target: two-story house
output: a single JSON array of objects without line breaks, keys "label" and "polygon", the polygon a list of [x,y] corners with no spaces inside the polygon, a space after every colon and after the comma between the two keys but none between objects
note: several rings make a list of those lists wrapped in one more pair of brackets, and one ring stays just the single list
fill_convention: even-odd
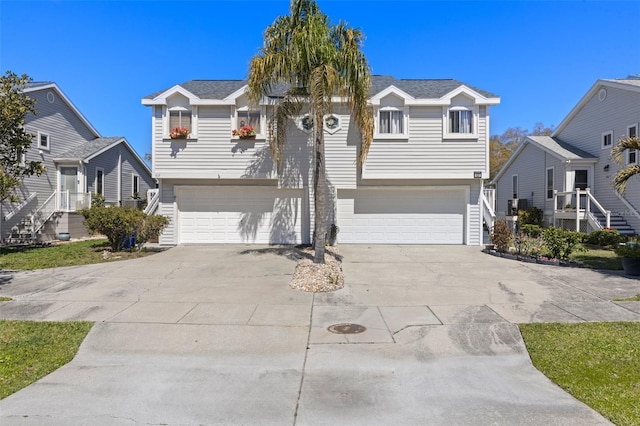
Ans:
[{"label": "two-story house", "polygon": [[640,78],[602,79],[595,83],[563,120],[551,136],[529,136],[514,153],[494,179],[497,191],[497,211],[499,215],[511,215],[507,210],[513,199],[526,200],[527,206],[533,206],[544,210],[546,224],[587,231],[609,226],[627,234],[634,234],[640,227],[640,185],[635,178],[630,181],[625,194],[619,194],[613,189],[612,181],[617,171],[629,164],[638,164],[639,154],[635,151],[627,152],[622,164],[618,165],[610,156],[611,150],[621,137],[638,135],[640,119]]},{"label": "two-story house", "polygon": [[54,82],[39,82],[29,84],[23,91],[36,101],[36,114],[27,114],[25,130],[36,137],[24,155],[27,161],[41,161],[46,168],[44,175],[25,178],[19,190],[21,200],[17,203],[3,202],[0,224],[0,235],[4,241],[50,240],[55,238],[58,233],[69,232],[72,238],[84,236],[86,232],[82,223],[83,217],[75,212],[82,208],[89,207],[92,193],[103,195],[107,205],[119,205],[133,197],[147,198],[147,190],[156,186],[149,168],[130,145],[124,137],[103,137],[75,106]]},{"label": "two-story house", "polygon": [[[374,76],[370,100],[375,116],[375,134],[364,167],[357,167],[361,136],[344,108],[337,102],[332,113],[324,117],[327,180],[330,194],[328,225],[335,224],[340,229],[337,238],[339,243],[452,244],[479,245],[483,239],[481,214],[483,181],[489,174],[489,107],[500,102],[497,96],[455,80],[404,80],[386,76]],[[269,152],[268,121],[278,100],[277,93],[256,106],[248,104],[246,80],[192,80],[144,97],[141,102],[152,109],[152,153],[153,175],[159,182],[159,213],[171,217],[171,223],[161,235],[160,244],[203,243],[308,243],[313,239],[312,144],[309,135],[315,123],[305,113],[290,123],[283,165],[278,169]],[[251,139],[234,138],[231,131],[245,124],[253,125],[258,135]],[[170,139],[170,130],[177,126],[189,128],[187,139]]]}]

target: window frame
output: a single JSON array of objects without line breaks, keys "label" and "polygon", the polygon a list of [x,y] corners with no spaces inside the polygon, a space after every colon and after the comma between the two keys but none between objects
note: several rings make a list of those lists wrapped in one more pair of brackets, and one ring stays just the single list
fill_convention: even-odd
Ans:
[{"label": "window frame", "polygon": [[[408,113],[406,107],[390,106],[382,106],[377,109],[375,116],[375,131],[374,138],[381,139],[406,139],[409,137],[408,130]],[[389,113],[391,119],[392,112],[399,114],[399,121],[401,128],[401,132],[395,133],[382,133],[382,117],[380,116],[384,113]]]},{"label": "window frame", "polygon": [[[479,123],[480,113],[479,106],[475,104],[470,105],[465,103],[466,104],[454,104],[443,107],[442,119],[443,135],[443,139],[460,140],[479,140]],[[471,115],[471,133],[457,133],[453,132],[450,126],[451,122],[450,117],[452,113],[458,112],[459,111],[469,111]]]},{"label": "window frame", "polygon": [[131,183],[132,183],[131,188],[131,196],[132,198],[136,196],[137,192],[138,196],[137,194],[138,198],[140,196],[139,191],[140,193],[140,176],[136,174],[132,174],[132,178]]},{"label": "window frame", "polygon": [[[613,147],[613,130],[601,133],[601,148],[604,149],[609,149]],[[609,138],[608,144],[606,143],[607,141],[607,135]]]},{"label": "window frame", "polygon": [[260,109],[253,109],[246,106],[244,107],[236,108],[235,113],[234,122],[235,124],[234,129],[240,129],[241,126],[240,121],[244,112],[249,120],[249,118],[252,113],[258,116],[259,122],[259,129],[257,129],[253,126],[256,131],[256,138],[264,138],[265,133],[263,129],[265,126],[265,115],[261,106]]},{"label": "window frame", "polygon": [[[50,151],[51,149],[51,139],[50,134],[44,132],[38,131],[37,134],[37,147],[39,150]],[[42,137],[46,137],[47,142],[47,146],[42,146],[41,141]]]},{"label": "window frame", "polygon": [[[554,198],[555,180],[555,169],[552,165],[552,167],[546,167],[545,184],[545,192],[546,200],[551,200]],[[549,173],[551,170],[551,180]]]},{"label": "window frame", "polygon": [[[104,168],[100,167],[96,167],[95,169],[94,188],[94,193],[97,194],[104,196],[105,179]],[[100,185],[98,185],[99,183],[98,176],[100,172],[101,174],[101,180]]]},{"label": "window frame", "polygon": [[189,109],[183,106],[178,106],[164,107],[163,116],[164,114],[164,132],[163,139],[168,140],[176,141],[176,139],[170,139],[171,125],[171,114],[175,112],[186,113],[190,113],[191,119],[190,133],[187,137],[188,140],[192,140],[197,139],[198,113],[198,107],[193,105],[189,105]]},{"label": "window frame", "polygon": [[[627,164],[638,164],[638,154],[639,154],[638,150],[628,150],[627,159]],[[627,126],[627,132],[626,130],[627,137],[638,137],[638,123],[634,123],[634,124]],[[634,135],[631,134],[634,133]],[[632,131],[633,128],[633,133]]]}]

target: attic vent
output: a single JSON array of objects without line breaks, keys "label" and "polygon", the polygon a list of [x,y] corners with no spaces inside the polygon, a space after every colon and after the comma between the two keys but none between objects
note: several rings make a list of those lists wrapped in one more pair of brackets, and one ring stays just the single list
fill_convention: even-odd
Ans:
[{"label": "attic vent", "polygon": [[55,97],[53,92],[49,91],[46,96],[49,103],[54,103],[55,101]]},{"label": "attic vent", "polygon": [[607,96],[607,92],[606,89],[602,88],[602,90],[601,88],[598,94],[598,97],[600,101],[604,101],[605,100]]}]

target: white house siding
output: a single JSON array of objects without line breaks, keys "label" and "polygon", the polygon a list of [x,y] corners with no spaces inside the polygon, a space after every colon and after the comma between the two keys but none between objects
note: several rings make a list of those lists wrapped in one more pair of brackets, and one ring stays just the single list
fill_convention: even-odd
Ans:
[{"label": "white house siding", "polygon": [[363,179],[370,179],[431,178],[472,178],[476,170],[487,174],[488,168],[488,162],[486,148],[486,108],[481,109],[478,126],[479,130],[478,139],[468,140],[443,140],[442,107],[419,107],[411,106],[409,116],[409,138],[400,140],[385,140],[380,138],[374,139],[363,172]]},{"label": "white house siding", "polygon": [[[640,93],[633,92],[607,86],[607,95],[605,101],[600,101],[597,92],[572,119],[560,133],[555,135],[560,139],[600,158],[594,167],[594,183],[593,194],[604,207],[622,215],[636,231],[640,233],[640,222],[616,196],[612,186],[612,180],[620,166],[609,158],[610,149],[601,149],[601,139],[604,132],[613,131],[613,146],[620,137],[626,136],[627,126],[640,123]],[[640,212],[640,183],[637,178],[632,178],[624,197],[633,205],[636,210]],[[609,165],[609,171],[604,171],[605,165]]]},{"label": "white house siding", "polygon": [[357,187],[357,176],[358,168],[356,163],[358,152],[358,148],[361,138],[360,133],[348,114],[339,113],[341,129],[334,134],[324,133],[327,177],[333,187],[343,189],[352,189]]}]

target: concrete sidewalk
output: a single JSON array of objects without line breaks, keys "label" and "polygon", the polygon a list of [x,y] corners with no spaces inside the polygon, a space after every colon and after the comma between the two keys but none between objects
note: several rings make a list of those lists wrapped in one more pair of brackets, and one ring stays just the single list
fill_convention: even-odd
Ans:
[{"label": "concrete sidewalk", "polygon": [[[532,367],[515,322],[564,321],[640,320],[638,302],[614,303],[610,299],[640,293],[638,280],[595,271],[526,264],[488,256],[471,247],[387,246],[341,246],[347,286],[339,292],[315,295],[288,289],[296,258],[294,249],[247,246],[208,246],[204,247],[179,247],[145,258],[125,262],[0,275],[0,294],[14,297],[13,301],[0,304],[0,318],[97,321],[73,362],[0,402],[0,424],[382,424],[609,424],[605,419],[555,386]],[[332,334],[326,328],[339,323],[356,323],[368,328],[361,334]]]}]

